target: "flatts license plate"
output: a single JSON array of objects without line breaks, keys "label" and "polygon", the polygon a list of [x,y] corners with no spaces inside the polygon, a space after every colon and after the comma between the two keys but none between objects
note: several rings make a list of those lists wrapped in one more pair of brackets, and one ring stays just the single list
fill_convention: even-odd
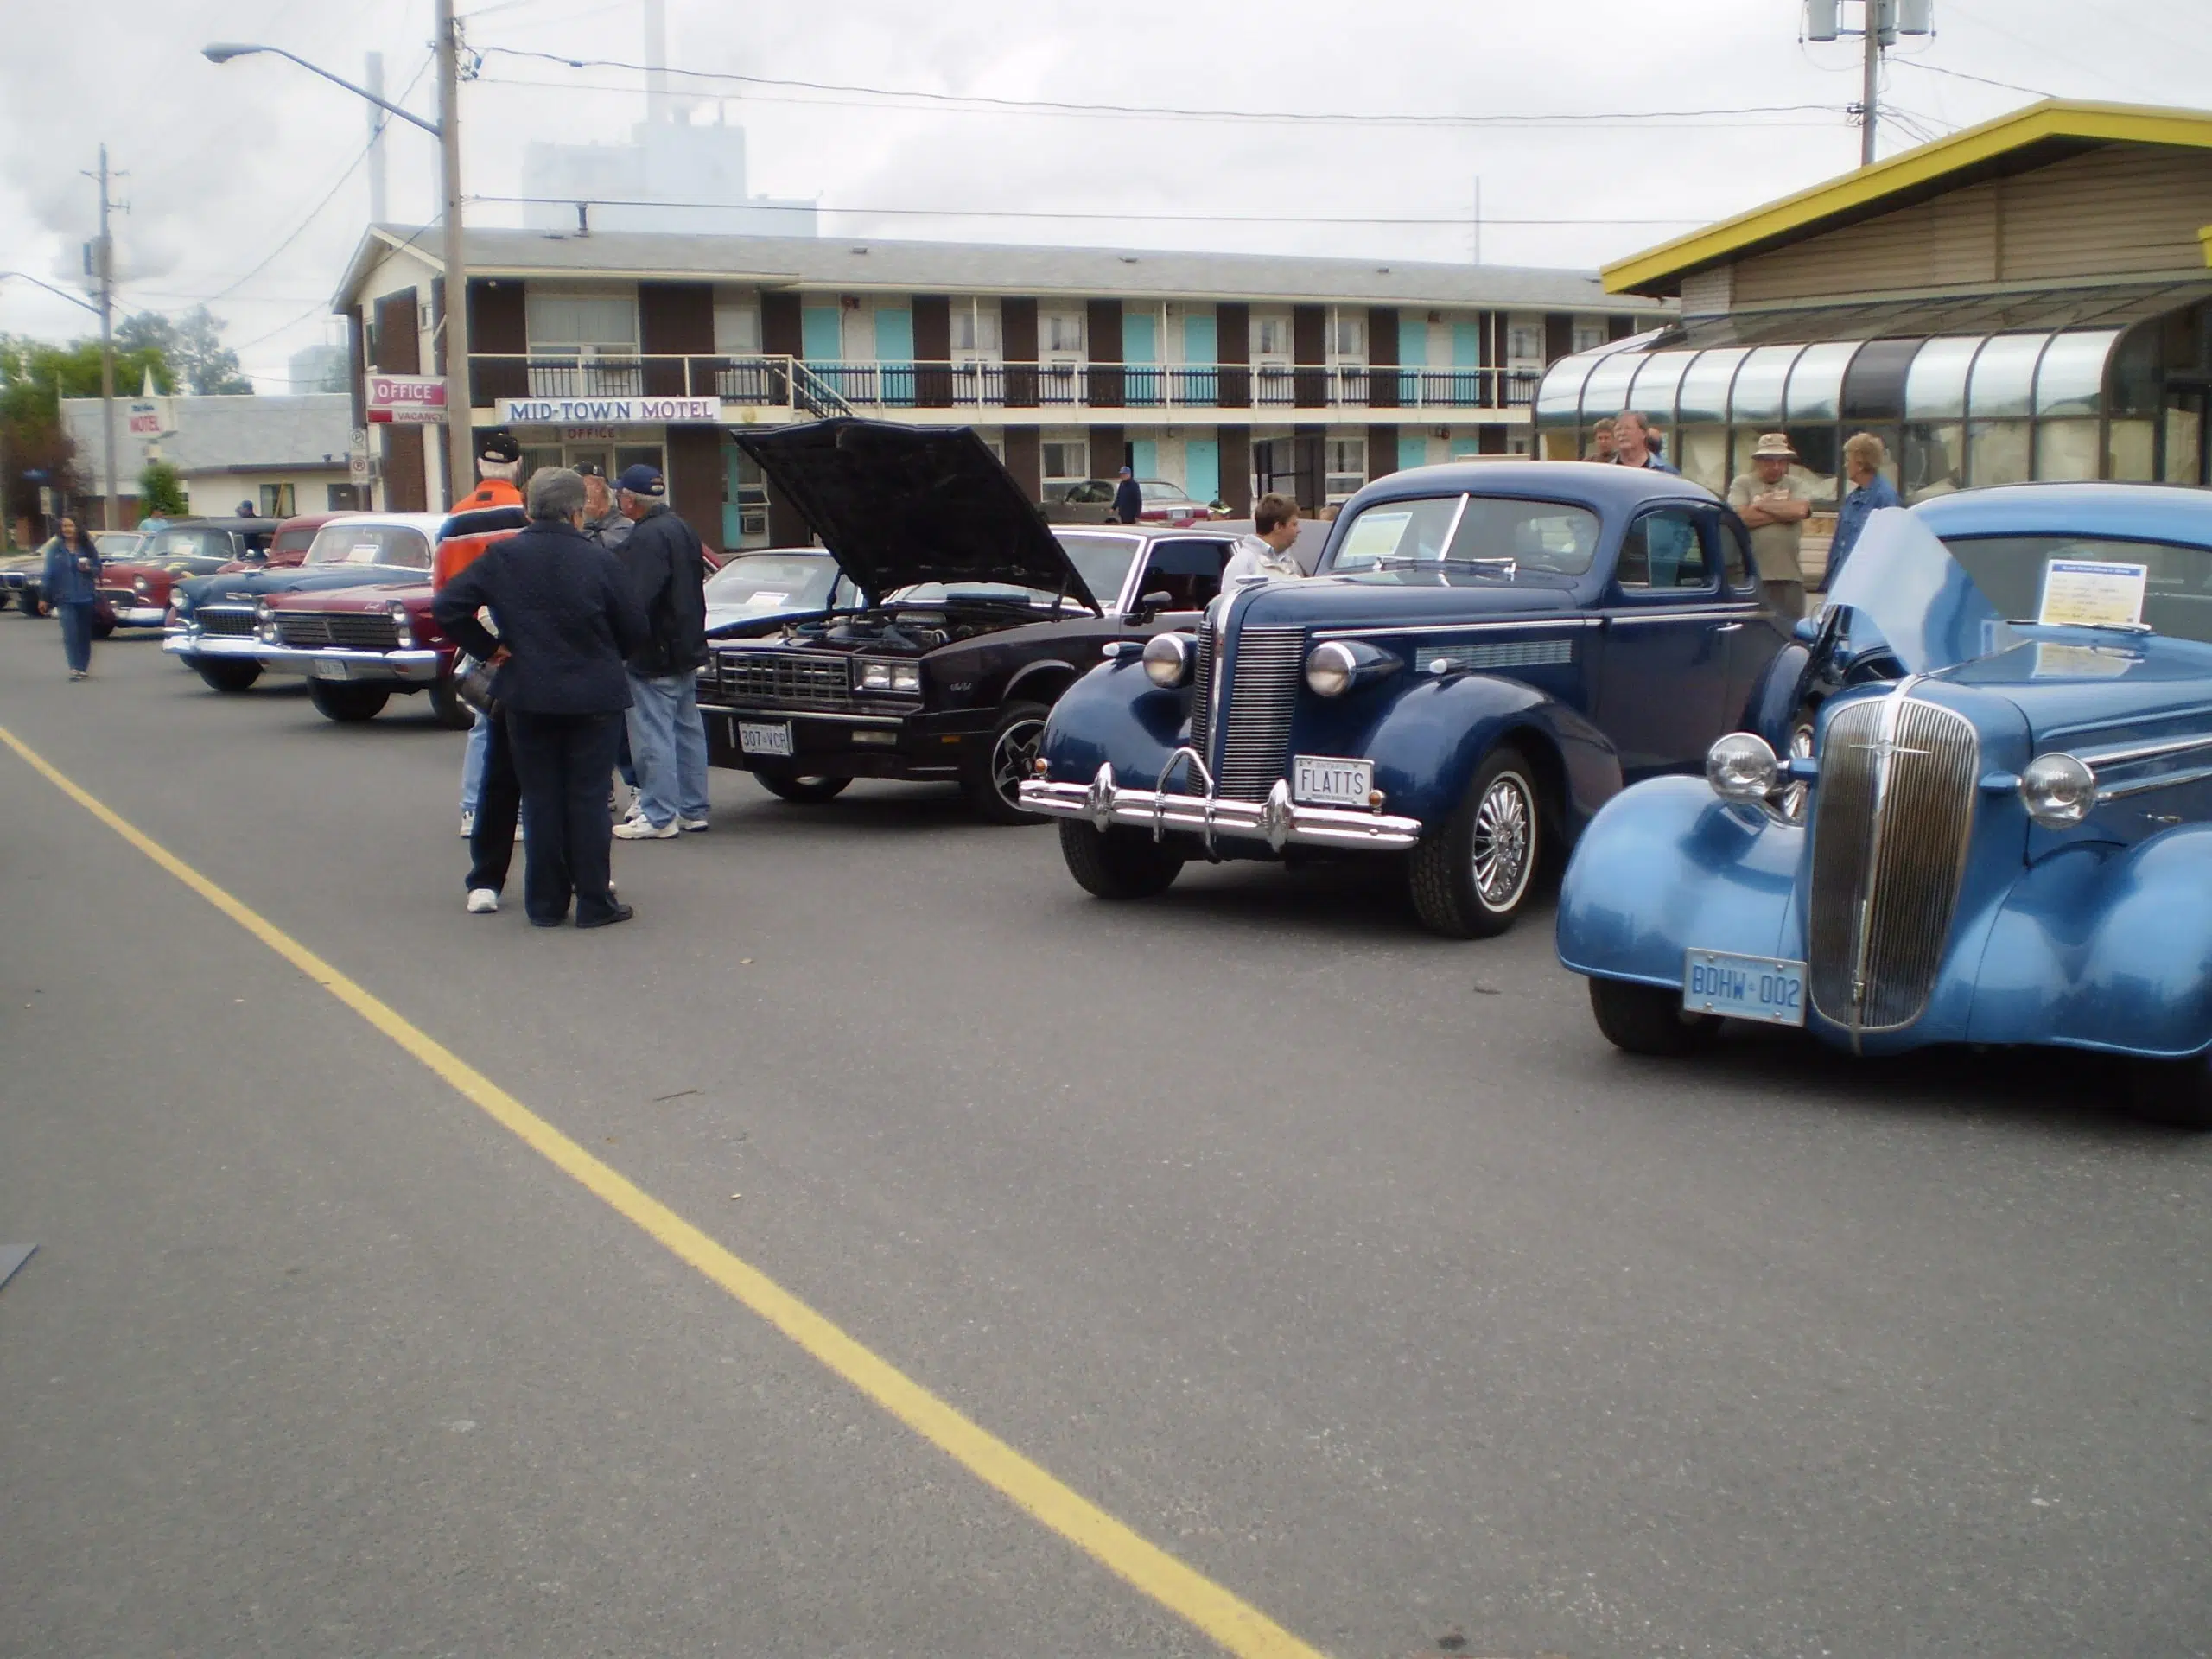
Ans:
[{"label": "flatts license plate", "polygon": [[1711,1014],[1777,1025],[1801,1027],[1805,1023],[1804,963],[1798,961],[1751,957],[1692,949],[1686,953],[1682,1001],[1685,1012]]},{"label": "flatts license plate", "polygon": [[349,664],[342,658],[317,658],[311,663],[310,671],[315,677],[330,680],[345,680],[350,677],[351,671]]},{"label": "flatts license plate", "polygon": [[738,721],[737,725],[740,751],[747,754],[790,757],[793,754],[792,729],[789,722],[764,722]]},{"label": "flatts license plate", "polygon": [[1295,756],[1292,779],[1294,801],[1317,804],[1366,807],[1372,787],[1372,761],[1323,757]]}]

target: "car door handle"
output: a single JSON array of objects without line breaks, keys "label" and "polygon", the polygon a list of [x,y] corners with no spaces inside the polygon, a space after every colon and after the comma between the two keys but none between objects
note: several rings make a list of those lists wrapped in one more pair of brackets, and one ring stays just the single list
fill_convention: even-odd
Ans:
[{"label": "car door handle", "polygon": [[1745,625],[1738,620],[1719,625],[1712,631],[1717,633],[1726,633],[1740,630]]}]

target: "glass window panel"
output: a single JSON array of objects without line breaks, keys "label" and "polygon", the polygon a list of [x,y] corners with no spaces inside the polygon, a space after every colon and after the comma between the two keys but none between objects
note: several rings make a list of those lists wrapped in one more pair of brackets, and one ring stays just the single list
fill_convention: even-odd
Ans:
[{"label": "glass window panel", "polygon": [[2038,423],[2037,436],[2036,477],[2039,480],[2093,480],[2098,477],[2098,423],[2094,419],[2046,420]]},{"label": "glass window panel", "polygon": [[1968,477],[1975,486],[2026,482],[2031,476],[2031,425],[2025,419],[1976,420],[1969,424]]},{"label": "glass window panel", "polygon": [[1834,341],[1809,345],[1797,360],[1789,380],[1786,404],[1786,417],[1792,422],[1835,420],[1838,416],[1845,374],[1859,346],[1857,341]]},{"label": "glass window panel", "polygon": [[1585,423],[1621,412],[1626,406],[1626,396],[1634,376],[1645,359],[1641,353],[1615,353],[1598,360],[1582,391],[1582,417]]},{"label": "glass window panel", "polygon": [[1726,427],[1715,424],[1685,424],[1676,429],[1675,438],[1679,451],[1673,459],[1685,477],[1712,490],[1717,494],[1724,494],[1729,481]]},{"label": "glass window panel", "polygon": [[1682,422],[1724,423],[1727,420],[1730,388],[1739,366],[1750,352],[1745,347],[1728,347],[1703,351],[1686,372],[1678,391],[1678,418]]},{"label": "glass window panel", "polygon": [[2042,334],[2015,334],[1993,337],[1975,358],[1967,405],[1975,418],[2016,417],[2030,415],[2036,366],[2050,338]]},{"label": "glass window panel", "polygon": [[1737,374],[1731,398],[1731,416],[1736,423],[1778,423],[1782,416],[1783,392],[1791,366],[1804,348],[1800,345],[1760,346],[1753,350]]},{"label": "glass window panel", "polygon": [[2155,426],[2151,421],[2141,419],[2114,420],[2109,423],[2107,476],[2113,480],[2128,481],[2151,481],[2154,475]]},{"label": "glass window panel", "polygon": [[1967,373],[1982,342],[1981,337],[1947,336],[1927,340],[1916,356],[1906,381],[1905,415],[1916,421],[1957,419],[1964,415]]},{"label": "glass window panel", "polygon": [[1923,341],[1915,339],[1878,339],[1866,342],[1853,358],[1846,378],[1840,410],[1841,418],[1847,422],[1895,421],[1904,412],[1904,386],[1910,366]]},{"label": "glass window panel", "polygon": [[[1811,490],[1815,504],[1823,506],[1838,504],[1844,484],[1841,475],[1840,448],[1842,433],[1835,425],[1791,425],[1787,432],[1799,456],[1790,470]],[[1886,445],[1893,446],[1893,439],[1888,435],[1883,435]]]},{"label": "glass window panel", "polygon": [[2196,409],[2169,407],[2164,410],[2165,438],[2163,481],[2169,484],[2194,486],[2202,485],[2201,454],[2202,416]]},{"label": "glass window panel", "polygon": [[1540,424],[1574,424],[1578,419],[1583,385],[1598,359],[1576,355],[1554,363],[1544,375],[1536,397],[1536,416]]},{"label": "glass window panel", "polygon": [[1955,492],[1963,486],[1963,424],[1957,423],[1909,423],[1903,428],[1898,487],[1907,505],[1934,496]]},{"label": "glass window panel", "polygon": [[1655,353],[1644,359],[1643,366],[1635,379],[1627,404],[1647,414],[1656,423],[1671,423],[1675,416],[1676,390],[1683,375],[1696,354],[1693,353],[1676,351]]},{"label": "glass window panel", "polygon": [[2094,415],[2099,413],[2105,364],[2120,332],[2114,329],[2061,334],[2053,338],[2043,357],[2037,373],[2035,404],[2038,415]]}]

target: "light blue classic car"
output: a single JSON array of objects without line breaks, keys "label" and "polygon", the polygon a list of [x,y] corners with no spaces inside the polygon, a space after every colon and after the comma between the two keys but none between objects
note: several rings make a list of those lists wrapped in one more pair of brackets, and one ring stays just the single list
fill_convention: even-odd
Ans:
[{"label": "light blue classic car", "polygon": [[2139,1109],[2170,1122],[2212,1128],[2212,493],[2156,486],[2058,483],[1968,492],[1873,515],[1821,615],[1776,662],[1749,730],[1715,742],[1703,779],[1662,779],[1625,791],[1598,815],[1564,877],[1556,932],[1563,964],[1590,977],[1593,1012],[1605,1036],[1632,1052],[1682,1053],[1704,1045],[1728,1018],[1796,1027],[1853,1052],[1882,1053],[1943,1043],[2063,1046],[2129,1058]]}]

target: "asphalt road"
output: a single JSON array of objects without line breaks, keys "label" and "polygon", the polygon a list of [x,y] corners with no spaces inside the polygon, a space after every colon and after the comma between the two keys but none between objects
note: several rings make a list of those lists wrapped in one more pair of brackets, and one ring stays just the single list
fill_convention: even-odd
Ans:
[{"label": "asphalt road", "polygon": [[[364,728],[330,726],[295,690],[218,696],[142,642],[101,646],[91,682],[67,684],[54,627],[0,615],[0,726],[662,1202],[1135,1531],[1330,1655],[2167,1655],[2211,1651],[2212,1145],[2126,1122],[2100,1066],[1969,1054],[1862,1065],[1764,1034],[1679,1067],[1612,1053],[1539,922],[1488,944],[1429,940],[1368,873],[1197,869],[1161,901],[1114,908],[1080,895],[1049,830],[972,825],[950,791],[863,785],[829,808],[791,808],[721,772],[709,835],[616,849],[633,924],[594,934],[463,915],[454,801],[461,743],[409,701]],[[1212,1653],[1208,1639],[893,1421],[0,747],[0,1241],[41,1246],[0,1300],[0,1653],[1036,1655]]]}]

